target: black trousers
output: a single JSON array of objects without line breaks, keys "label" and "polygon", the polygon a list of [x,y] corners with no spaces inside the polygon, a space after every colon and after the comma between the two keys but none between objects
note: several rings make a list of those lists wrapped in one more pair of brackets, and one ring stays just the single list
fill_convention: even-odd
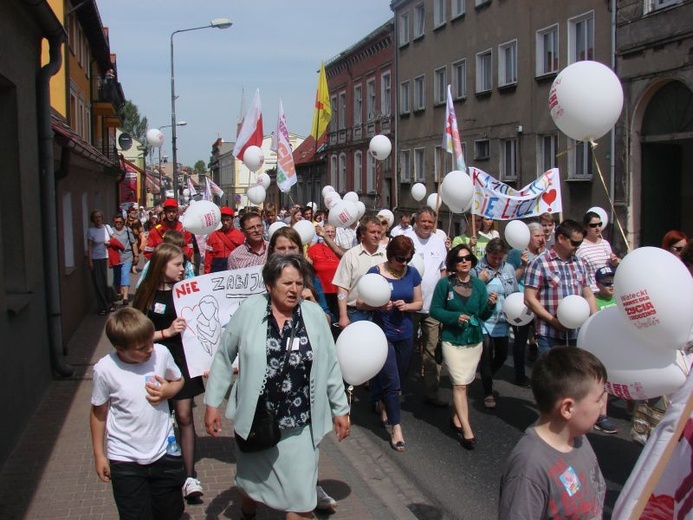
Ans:
[{"label": "black trousers", "polygon": [[508,345],[509,341],[507,336],[501,337],[494,337],[484,334],[483,339],[483,348],[479,366],[483,390],[485,396],[491,395],[493,391],[493,375],[503,366],[508,354]]},{"label": "black trousers", "polygon": [[97,305],[99,311],[107,311],[112,302],[111,297],[111,291],[107,284],[108,259],[92,259],[93,268],[91,274],[96,297]]}]

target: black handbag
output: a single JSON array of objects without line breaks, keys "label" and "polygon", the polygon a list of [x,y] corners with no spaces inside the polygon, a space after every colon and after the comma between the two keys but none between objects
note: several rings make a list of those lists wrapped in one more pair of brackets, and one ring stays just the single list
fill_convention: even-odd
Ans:
[{"label": "black handbag", "polygon": [[[246,439],[244,439],[234,432],[236,443],[241,452],[248,453],[256,452],[271,448],[277,445],[280,440],[281,434],[275,411],[267,408],[267,404],[263,393],[258,399],[253,420],[250,431]],[[288,368],[291,349],[295,335],[295,325],[293,325],[291,335],[287,347],[287,351],[282,371],[277,380],[280,386]]]}]

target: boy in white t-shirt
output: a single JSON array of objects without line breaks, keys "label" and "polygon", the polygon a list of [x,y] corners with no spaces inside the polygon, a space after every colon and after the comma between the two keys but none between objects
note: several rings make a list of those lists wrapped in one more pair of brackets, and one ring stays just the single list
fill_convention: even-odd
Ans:
[{"label": "boy in white t-shirt", "polygon": [[125,307],[110,316],[106,325],[106,334],[116,350],[103,357],[94,367],[90,422],[96,473],[102,481],[111,483],[115,500],[121,519],[179,519],[184,509],[181,487],[186,479],[179,448],[177,456],[166,453],[169,442],[176,442],[167,400],[181,390],[184,380],[167,347],[153,343],[154,325],[141,311]]}]

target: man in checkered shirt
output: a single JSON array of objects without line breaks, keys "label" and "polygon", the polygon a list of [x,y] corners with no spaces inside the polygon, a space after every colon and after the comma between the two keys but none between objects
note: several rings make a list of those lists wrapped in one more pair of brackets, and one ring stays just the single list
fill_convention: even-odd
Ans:
[{"label": "man in checkered shirt", "polygon": [[558,320],[556,313],[560,300],[569,295],[582,295],[590,305],[590,314],[597,312],[596,302],[589,284],[586,265],[574,254],[584,238],[584,231],[578,222],[569,219],[562,222],[555,230],[555,242],[552,248],[537,256],[525,272],[525,305],[536,314],[536,330],[539,353],[542,354],[554,346],[568,344],[577,337],[577,329],[566,329]]}]

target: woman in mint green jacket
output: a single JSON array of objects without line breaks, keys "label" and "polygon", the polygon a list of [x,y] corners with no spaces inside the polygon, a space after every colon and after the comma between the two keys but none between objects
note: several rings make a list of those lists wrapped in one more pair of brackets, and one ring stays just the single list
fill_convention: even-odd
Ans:
[{"label": "woman in mint green jacket", "polygon": [[467,395],[467,386],[473,382],[482,351],[483,332],[480,323],[491,316],[496,299],[495,294],[489,295],[483,282],[471,275],[471,271],[478,261],[467,245],[461,244],[451,249],[446,257],[446,270],[450,275],[437,283],[431,302],[430,315],[442,324],[441,336],[443,357],[447,367],[453,387],[454,414],[451,420],[451,426],[459,435],[462,446],[469,450],[473,449],[476,441],[469,422]]},{"label": "woman in mint green jacket", "polygon": [[349,435],[348,405],[333,339],[323,311],[318,305],[300,298],[304,280],[309,272],[306,260],[298,254],[270,255],[263,271],[263,277],[269,294],[249,297],[233,315],[223,335],[211,368],[205,396],[205,425],[209,434],[216,437],[222,429],[218,410],[232,381],[233,370],[232,363],[238,354],[239,374],[228,401],[226,416],[234,422],[235,433],[243,439],[248,439],[257,403],[265,403],[275,414],[281,430],[281,439],[275,447],[251,453],[236,451],[237,468],[235,482],[241,493],[242,518],[255,518],[256,502],[261,502],[274,509],[285,511],[287,519],[310,518],[317,501],[318,446],[322,439],[333,427],[340,441]]}]

